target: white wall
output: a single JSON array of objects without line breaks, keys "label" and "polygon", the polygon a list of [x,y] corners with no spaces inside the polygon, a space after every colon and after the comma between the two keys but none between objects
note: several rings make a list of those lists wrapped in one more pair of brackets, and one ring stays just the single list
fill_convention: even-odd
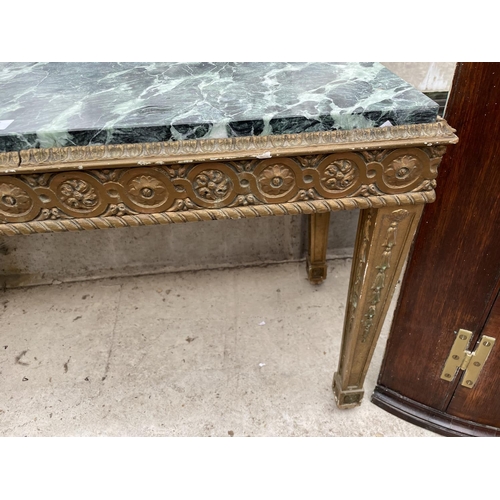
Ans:
[{"label": "white wall", "polygon": [[417,63],[407,62],[382,62],[387,68],[421,91],[424,92],[449,91],[452,81],[456,63],[454,62],[421,62]]}]

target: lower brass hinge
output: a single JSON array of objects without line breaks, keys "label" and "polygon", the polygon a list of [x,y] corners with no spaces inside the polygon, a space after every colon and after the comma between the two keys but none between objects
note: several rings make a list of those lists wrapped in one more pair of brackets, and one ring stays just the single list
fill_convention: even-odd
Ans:
[{"label": "lower brass hinge", "polygon": [[476,350],[473,352],[467,350],[468,345],[472,335],[471,331],[460,329],[457,335],[450,352],[441,375],[441,379],[451,382],[454,378],[458,369],[466,371],[465,372],[461,385],[469,388],[473,387],[494,345],[496,340],[491,337],[483,335],[480,340]]}]

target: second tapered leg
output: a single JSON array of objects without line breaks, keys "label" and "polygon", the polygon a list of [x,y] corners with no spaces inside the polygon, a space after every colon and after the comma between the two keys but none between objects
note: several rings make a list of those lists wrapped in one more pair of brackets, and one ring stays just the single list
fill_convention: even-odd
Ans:
[{"label": "second tapered leg", "polygon": [[326,257],[328,237],[328,233],[330,218],[330,212],[313,214],[308,216],[308,246],[307,267],[308,279],[313,284],[319,284],[323,282],[327,275],[327,268]]}]

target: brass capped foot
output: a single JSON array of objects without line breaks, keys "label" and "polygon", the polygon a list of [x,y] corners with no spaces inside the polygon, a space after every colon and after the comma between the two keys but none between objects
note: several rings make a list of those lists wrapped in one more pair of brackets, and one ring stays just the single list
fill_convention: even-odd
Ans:
[{"label": "brass capped foot", "polygon": [[318,285],[322,283],[326,279],[327,275],[327,265],[312,265],[307,259],[307,272],[308,278],[311,284]]},{"label": "brass capped foot", "polygon": [[335,373],[332,386],[337,407],[340,409],[349,409],[360,405],[364,395],[364,390],[358,388],[351,390],[342,390],[342,385],[339,373]]}]

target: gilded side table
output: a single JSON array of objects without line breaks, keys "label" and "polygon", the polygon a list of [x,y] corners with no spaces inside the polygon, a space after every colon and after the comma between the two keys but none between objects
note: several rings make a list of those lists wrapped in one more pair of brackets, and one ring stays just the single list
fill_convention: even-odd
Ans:
[{"label": "gilded side table", "polygon": [[364,378],[398,278],[416,230],[424,204],[434,201],[438,166],[448,144],[458,142],[453,129],[437,115],[437,105],[377,63],[217,63],[213,64],[132,63],[0,64],[0,236],[150,225],[281,215],[309,215],[308,278],[317,285],[326,278],[326,249],[330,211],[361,209],[351,275],[339,366],[332,383],[337,405],[345,409],[361,404]]}]

